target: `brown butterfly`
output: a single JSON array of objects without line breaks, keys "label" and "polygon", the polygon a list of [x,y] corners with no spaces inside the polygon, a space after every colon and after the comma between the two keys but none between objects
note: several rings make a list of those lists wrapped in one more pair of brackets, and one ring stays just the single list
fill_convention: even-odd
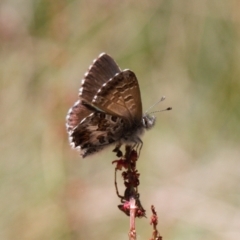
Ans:
[{"label": "brown butterfly", "polygon": [[102,53],[93,63],[89,68],[82,81],[81,87],[79,91],[79,99],[68,112],[66,119],[66,124],[70,142],[74,148],[79,148],[81,156],[84,157],[99,151],[111,144],[115,144],[119,146],[124,143],[135,146],[143,143],[139,137],[145,129],[149,129],[155,124],[155,117],[148,114],[143,114],[142,109],[142,105],[140,91],[138,81],[134,73],[130,70],[121,70],[113,59],[109,55]]}]

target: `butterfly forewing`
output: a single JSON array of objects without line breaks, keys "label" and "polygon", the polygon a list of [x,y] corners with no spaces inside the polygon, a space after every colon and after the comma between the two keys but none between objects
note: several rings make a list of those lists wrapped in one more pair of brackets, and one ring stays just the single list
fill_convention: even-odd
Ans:
[{"label": "butterfly forewing", "polygon": [[114,76],[121,71],[114,60],[108,55],[104,53],[103,52],[95,61],[94,59],[93,65],[90,66],[89,70],[85,75],[84,79],[82,81],[82,85],[79,91],[79,97],[90,103],[93,99],[97,92],[101,87],[101,86]]},{"label": "butterfly forewing", "polygon": [[142,119],[142,106],[140,92],[138,83],[137,79],[135,75],[132,71],[128,70],[124,70],[116,75],[102,86],[94,97],[92,102],[94,106],[109,114],[117,116],[128,119],[130,121],[137,120],[137,121]]}]

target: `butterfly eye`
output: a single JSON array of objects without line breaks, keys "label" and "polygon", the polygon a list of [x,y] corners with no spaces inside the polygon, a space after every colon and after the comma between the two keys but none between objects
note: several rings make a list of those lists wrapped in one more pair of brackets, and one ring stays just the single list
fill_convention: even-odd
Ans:
[{"label": "butterfly eye", "polygon": [[153,127],[155,123],[155,117],[153,116],[147,115],[143,117],[143,126],[147,129],[149,129]]}]

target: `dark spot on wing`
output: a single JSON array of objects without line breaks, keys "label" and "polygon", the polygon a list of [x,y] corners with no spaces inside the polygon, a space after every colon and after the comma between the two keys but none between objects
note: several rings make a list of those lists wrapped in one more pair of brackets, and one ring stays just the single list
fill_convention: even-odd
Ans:
[{"label": "dark spot on wing", "polygon": [[99,115],[100,119],[105,119],[105,115],[106,117],[105,113],[100,113]]},{"label": "dark spot on wing", "polygon": [[99,143],[103,144],[107,141],[105,141],[105,137],[103,136],[98,136],[97,138],[99,141]]},{"label": "dark spot on wing", "polygon": [[112,116],[111,119],[114,123],[115,122],[117,121],[117,117],[116,116]]}]

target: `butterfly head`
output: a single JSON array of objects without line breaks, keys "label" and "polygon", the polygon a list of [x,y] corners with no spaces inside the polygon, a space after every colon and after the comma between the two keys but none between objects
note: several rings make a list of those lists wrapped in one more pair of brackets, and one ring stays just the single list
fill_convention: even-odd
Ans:
[{"label": "butterfly head", "polygon": [[149,114],[145,114],[143,117],[142,121],[143,123],[144,128],[148,129],[147,130],[152,128],[154,126],[156,118],[155,116]]},{"label": "butterfly head", "polygon": [[157,104],[160,102],[161,102],[165,100],[165,96],[162,96],[160,100],[150,107],[145,113],[142,120],[143,124],[143,127],[147,129],[149,129],[153,127],[155,123],[156,118],[153,114],[152,116],[151,114],[159,112],[171,110],[173,108],[169,107],[163,110],[151,112],[149,113],[147,112]]}]

